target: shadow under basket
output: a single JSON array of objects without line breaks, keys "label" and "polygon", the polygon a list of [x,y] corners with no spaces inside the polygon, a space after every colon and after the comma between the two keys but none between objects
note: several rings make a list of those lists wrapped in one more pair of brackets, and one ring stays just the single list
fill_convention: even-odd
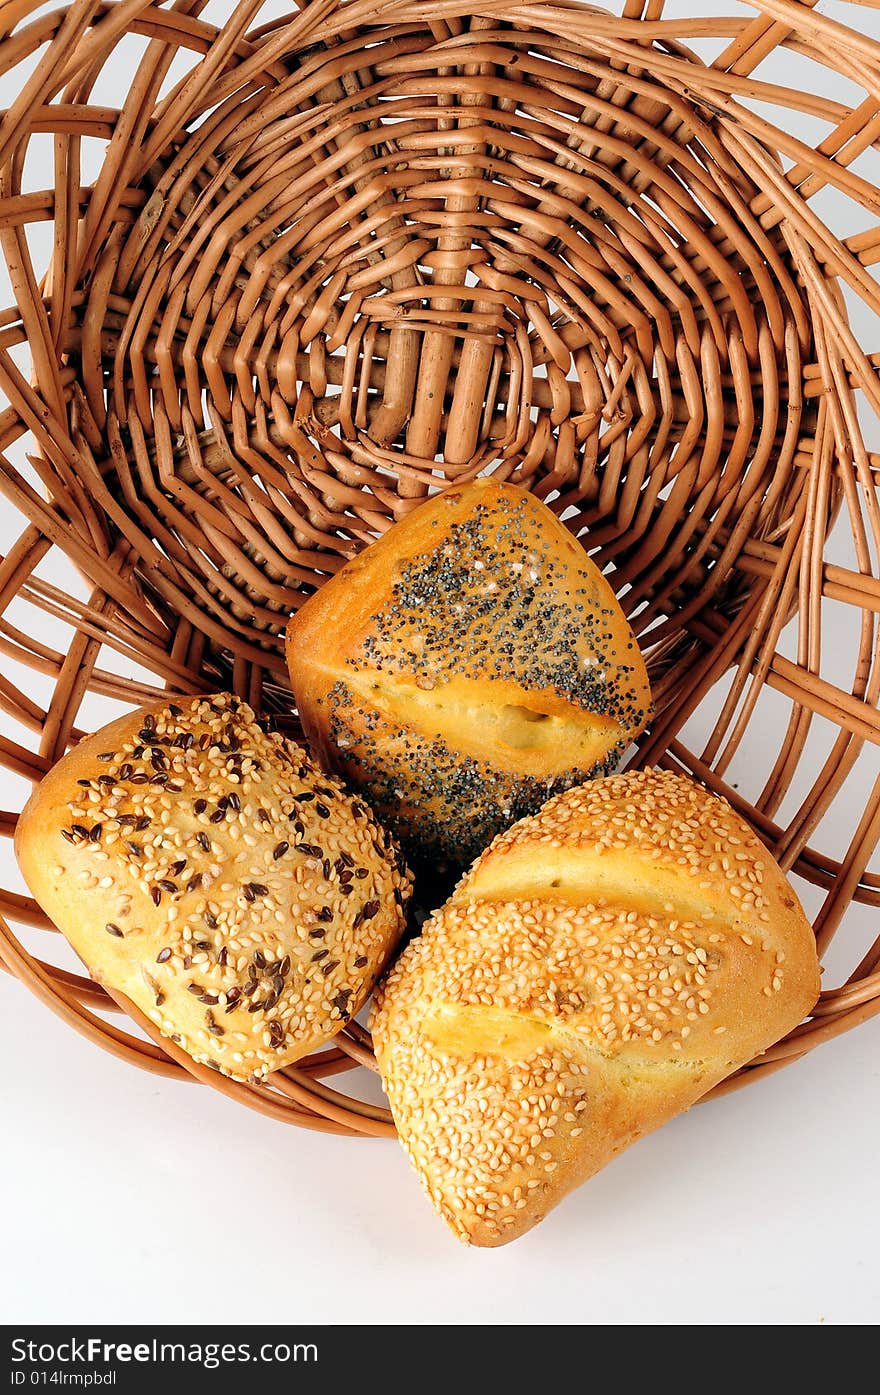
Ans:
[{"label": "shadow under basket", "polygon": [[[0,478],[9,540],[0,566],[1,758],[8,772],[36,781],[94,719],[163,693],[231,689],[283,721],[293,708],[282,652],[286,616],[345,561],[433,491],[487,472],[534,490],[584,543],[616,588],[648,660],[657,714],[634,759],[691,773],[728,799],[753,825],[801,892],[834,973],[809,1020],[719,1090],[765,1075],[880,1010],[880,941],[856,932],[880,904],[880,876],[868,866],[880,830],[877,630],[880,455],[869,450],[880,413],[879,359],[859,345],[878,326],[880,45],[864,35],[871,10],[840,3],[833,20],[794,0],[762,0],[721,21],[657,0],[627,0],[618,14],[575,4],[313,0],[279,19],[276,5],[81,1],[54,11],[20,0],[0,15],[6,108],[0,121],[0,234],[15,304],[0,316]],[[369,1034],[354,1022],[323,1051],[252,1086],[200,1068],[133,1011],[142,1041],[98,985],[53,963],[52,928],[27,896],[1,892],[0,955],[5,966],[65,1022],[134,1066],[202,1083],[282,1121],[344,1134],[393,1134],[389,1111],[341,1091],[339,1076],[359,1065],[375,1069]],[[59,563],[86,579],[80,600],[57,580]],[[32,636],[66,636],[58,649]]]}]

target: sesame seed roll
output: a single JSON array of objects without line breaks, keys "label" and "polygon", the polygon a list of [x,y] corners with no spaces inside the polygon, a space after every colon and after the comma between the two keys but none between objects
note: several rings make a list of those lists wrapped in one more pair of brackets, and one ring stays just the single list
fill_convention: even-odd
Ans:
[{"label": "sesame seed roll", "polygon": [[449,490],[423,504],[335,574],[289,621],[286,656],[303,726],[318,760],[354,781],[415,863],[436,869],[465,867],[502,829],[541,806],[551,794],[614,768],[623,750],[644,728],[650,712],[650,692],[642,655],[612,590],[577,540],[548,507],[525,489],[484,479]]},{"label": "sesame seed roll", "polygon": [[686,1109],[715,1084],[791,1030],[814,1005],[820,986],[813,933],[787,880],[756,836],[726,803],[687,778],[655,769],[601,779],[560,795],[494,840],[396,963],[378,992],[371,1025],[380,1070],[403,1144],[437,1210],[462,1240],[485,1247],[503,1244],[533,1227],[562,1197],[641,1136]]},{"label": "sesame seed roll", "polygon": [[232,695],[181,699],[128,714],[78,744],[53,767],[29,800],[16,831],[16,850],[22,872],[36,899],[73,946],[95,980],[128,997],[159,1029],[199,1061],[237,1079],[256,1079],[305,1055],[332,1037],[361,1007],[403,931],[411,881],[394,845],[365,805],[313,766],[304,752]]}]

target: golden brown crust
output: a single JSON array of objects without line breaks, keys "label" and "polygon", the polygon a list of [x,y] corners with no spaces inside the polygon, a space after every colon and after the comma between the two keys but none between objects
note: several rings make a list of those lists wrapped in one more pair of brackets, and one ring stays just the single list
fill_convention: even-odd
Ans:
[{"label": "golden brown crust", "polygon": [[517,487],[480,479],[426,502],[335,575],[288,623],[287,660],[304,729],[320,761],[359,783],[384,822],[420,860],[463,866],[503,828],[544,803],[550,793],[609,769],[649,719],[650,697],[644,661],[612,591],[572,534],[536,496]]},{"label": "golden brown crust", "polygon": [[360,1008],[402,932],[411,881],[394,848],[365,805],[349,797],[336,780],[316,770],[300,747],[262,724],[247,705],[223,693],[211,698],[180,698],[128,714],[83,741],[54,766],[31,797],[16,827],[16,852],[25,879],[42,907],[68,939],[95,979],[125,996],[193,1056],[236,1078],[258,1077],[298,1059],[333,1036]]},{"label": "golden brown crust", "polygon": [[401,1138],[434,1204],[460,1238],[478,1245],[499,1245],[531,1228],[563,1196],[639,1137],[691,1105],[712,1086],[792,1029],[813,1006],[820,987],[813,934],[788,882],[754,834],[726,803],[684,777],[652,769],[609,778],[564,793],[496,839],[394,966],[378,992],[372,1025],[377,1058]]}]

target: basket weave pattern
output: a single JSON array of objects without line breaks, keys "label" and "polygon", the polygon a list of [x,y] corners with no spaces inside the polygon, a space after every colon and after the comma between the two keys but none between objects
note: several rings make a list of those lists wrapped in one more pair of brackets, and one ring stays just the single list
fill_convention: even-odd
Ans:
[{"label": "basket weave pattern", "polygon": [[[880,51],[855,4],[851,29],[797,0],[755,0],[754,15],[722,20],[668,15],[661,0],[627,0],[619,14],[573,4],[379,0],[317,0],[262,24],[259,0],[227,6],[219,25],[202,18],[202,1],[82,0],[47,15],[27,0],[0,7],[0,65],[20,91],[0,121],[0,237],[16,304],[0,316],[0,488],[22,531],[0,563],[0,652],[53,685],[45,708],[20,682],[0,678],[0,706],[32,739],[0,736],[0,758],[12,772],[36,780],[81,732],[77,716],[88,691],[134,704],[159,692],[233,688],[258,707],[289,712],[282,642],[286,616],[346,560],[434,489],[489,470],[542,496],[607,569],[647,655],[658,713],[636,759],[693,772],[746,815],[786,868],[823,892],[815,930],[824,951],[853,902],[880,905],[880,877],[868,869],[880,828],[877,791],[856,815],[843,857],[821,851],[822,820],[866,744],[878,742],[878,457],[865,446],[860,423],[880,416],[879,367],[850,329],[845,299],[879,313],[880,197],[858,163],[880,143]],[[317,1129],[362,1134],[393,1133],[389,1114],[322,1082],[358,1064],[374,1066],[367,1032],[352,1023],[329,1048],[256,1086],[237,1085],[197,1065],[140,1019],[146,1042],[102,1015],[115,1006],[91,981],[52,965],[52,937],[31,954],[9,923],[51,930],[33,901],[0,892],[0,960],[58,1015],[128,1061],[169,1076],[198,1079],[271,1116]],[[880,939],[838,986],[827,985],[813,1018],[731,1082],[758,1077],[880,1010]],[[748,800],[726,778],[766,688],[787,702],[770,760]],[[850,79],[851,104],[765,80],[761,65],[781,51]],[[856,607],[861,621],[847,672],[830,678],[820,670],[824,602]],[[794,813],[777,821],[812,728],[822,718],[835,732]],[[66,653],[31,640],[8,614],[22,599],[69,625]],[[53,547],[75,563],[92,590],[82,605],[45,581],[37,570]],[[693,751],[680,732],[723,677],[728,687],[707,739]],[[131,63],[123,108],[106,108],[94,90],[114,63]],[[860,230],[838,236],[815,206],[831,190]],[[852,566],[826,560],[835,516],[851,535]],[[103,662],[111,651],[155,674],[155,684],[120,677]],[[32,245],[48,220],[54,233],[47,272]],[[801,113],[821,132],[814,147],[795,135]],[[780,652],[785,622],[796,628],[796,657]],[[98,149],[95,179],[82,175]]]}]

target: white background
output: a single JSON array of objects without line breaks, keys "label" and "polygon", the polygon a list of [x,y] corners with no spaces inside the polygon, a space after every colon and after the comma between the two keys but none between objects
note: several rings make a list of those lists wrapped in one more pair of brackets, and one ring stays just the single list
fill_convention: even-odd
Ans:
[{"label": "white background", "polygon": [[[340,1139],[293,1130],[230,1104],[207,1089],[162,1081],[117,1062],[70,1032],[12,980],[0,980],[0,1099],[4,1122],[0,1167],[3,1196],[3,1261],[0,1267],[0,1320],[52,1322],[272,1322],[793,1324],[874,1322],[880,1313],[880,1219],[875,1197],[880,1131],[880,1022],[876,1021],[822,1048],[788,1070],[719,1102],[700,1106],[637,1146],[560,1207],[537,1231],[499,1252],[466,1251],[432,1214],[396,1142]],[[871,749],[816,841],[828,851],[843,852],[878,765]],[[853,910],[830,955],[825,985],[846,975],[877,930],[873,914]],[[852,617],[840,616],[823,637],[823,672],[844,682],[852,663]],[[738,757],[744,790],[753,760],[765,772],[775,723],[756,720],[752,745]],[[823,13],[852,14],[864,31],[880,35],[879,17],[867,9],[823,2]],[[871,350],[880,344],[876,321],[857,311],[856,330]],[[4,806],[20,807],[21,783],[5,775]],[[832,222],[854,216],[831,197],[821,211]],[[21,887],[4,844],[1,871],[6,885]],[[792,129],[813,141],[817,127],[792,116]],[[47,575],[75,587],[55,558]],[[4,518],[4,551],[21,526]],[[784,59],[788,81],[799,81],[796,60]],[[706,6],[712,13],[742,12],[737,4]],[[822,88],[851,101],[852,87]],[[116,102],[123,94],[128,73],[118,72]],[[13,95],[8,79],[0,88],[0,105]],[[112,73],[100,100],[114,101]],[[850,556],[843,527],[838,561]],[[814,765],[828,739],[819,729]]]}]

